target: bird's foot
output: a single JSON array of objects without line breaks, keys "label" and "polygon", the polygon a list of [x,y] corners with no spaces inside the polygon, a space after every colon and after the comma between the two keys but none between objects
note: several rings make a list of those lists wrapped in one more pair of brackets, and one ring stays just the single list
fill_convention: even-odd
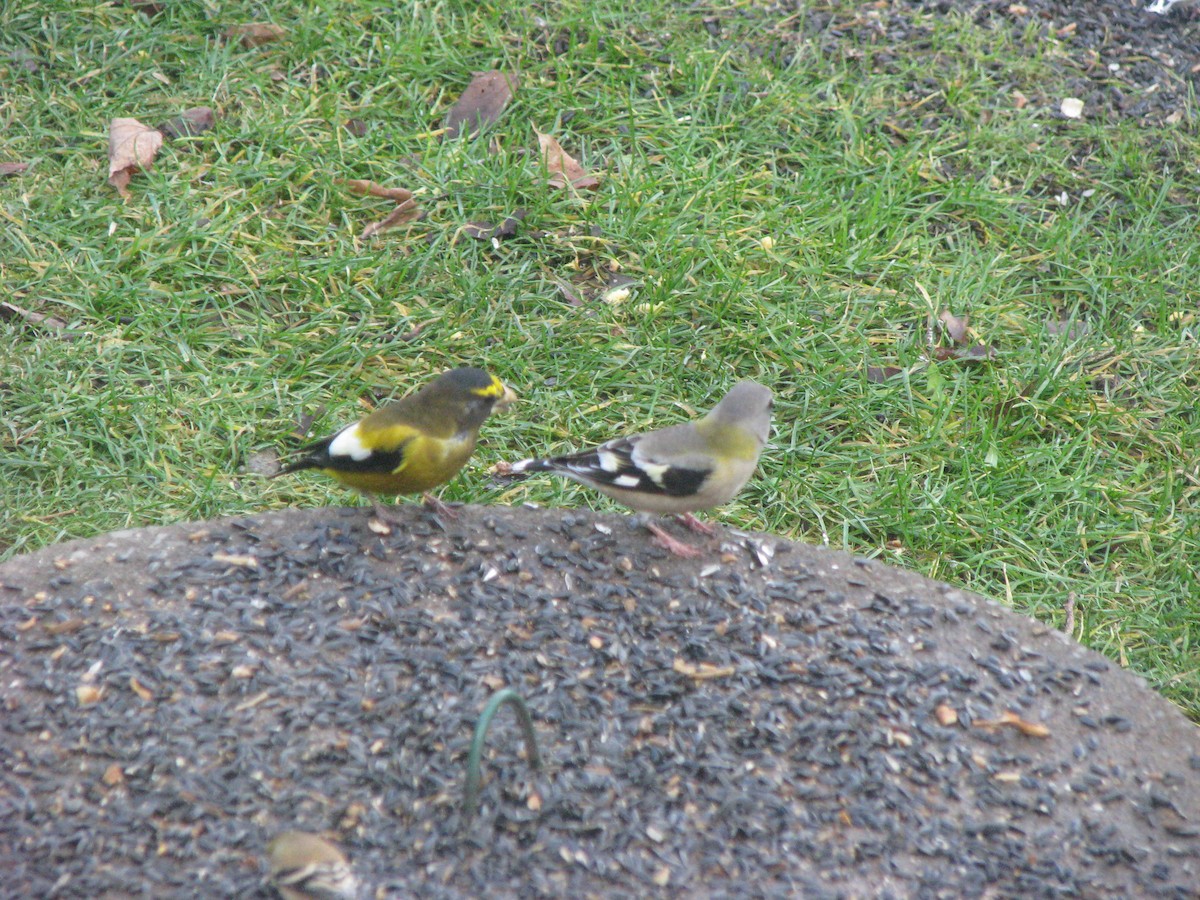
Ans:
[{"label": "bird's foot", "polygon": [[680,522],[693,531],[706,536],[711,537],[716,536],[718,532],[717,527],[696,518],[691,512],[678,514],[676,517]]},{"label": "bird's foot", "polygon": [[660,526],[652,522],[646,522],[645,526],[654,536],[654,542],[665,549],[670,553],[678,557],[692,559],[704,555],[704,551],[696,547],[681,541],[671,536]]},{"label": "bird's foot", "polygon": [[423,499],[425,507],[436,516],[440,516],[450,520],[457,519],[459,514],[455,508],[441,500],[429,492],[424,492]]}]

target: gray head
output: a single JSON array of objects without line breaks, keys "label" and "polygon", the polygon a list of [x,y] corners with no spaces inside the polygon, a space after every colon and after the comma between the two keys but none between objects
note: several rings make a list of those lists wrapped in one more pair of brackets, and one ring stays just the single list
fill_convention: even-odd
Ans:
[{"label": "gray head", "polygon": [[773,406],[773,394],[769,389],[751,380],[743,380],[728,391],[709,415],[711,419],[726,424],[735,424],[751,432],[764,444],[768,440]]}]

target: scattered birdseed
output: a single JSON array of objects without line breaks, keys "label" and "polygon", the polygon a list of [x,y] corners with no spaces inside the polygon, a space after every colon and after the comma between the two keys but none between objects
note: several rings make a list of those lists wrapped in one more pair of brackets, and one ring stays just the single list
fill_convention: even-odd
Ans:
[{"label": "scattered birdseed", "polygon": [[[15,559],[0,567],[0,741],[7,765],[0,777],[0,881],[7,896],[268,897],[261,860],[271,836],[292,829],[329,835],[346,851],[369,896],[638,897],[668,888],[677,896],[984,896],[1191,897],[1200,885],[1200,745],[1194,725],[1137,679],[1060,634],[960,590],[835,552],[749,534],[716,572],[653,547],[623,517],[469,506],[439,524],[418,505],[400,505],[391,535],[370,531],[368,510],[315,509],[116,534]],[[498,686],[512,686],[529,704],[544,769],[531,771],[515,716],[497,715],[485,748],[478,814],[466,819],[461,807],[467,753],[478,716]],[[776,551],[767,566],[753,548],[770,544]]]}]

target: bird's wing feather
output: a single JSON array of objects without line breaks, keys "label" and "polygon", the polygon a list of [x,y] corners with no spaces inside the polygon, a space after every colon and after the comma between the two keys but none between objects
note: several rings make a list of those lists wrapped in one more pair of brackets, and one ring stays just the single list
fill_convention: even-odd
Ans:
[{"label": "bird's wing feather", "polygon": [[590,451],[553,460],[555,467],[583,482],[647,494],[656,494],[679,497],[697,493],[712,473],[711,457],[701,452],[700,440],[687,425],[655,432],[612,440]]},{"label": "bird's wing feather", "polygon": [[374,429],[363,429],[361,422],[346,427],[336,434],[303,448],[304,455],[284,471],[291,471],[297,468],[319,468],[350,473],[394,473],[402,470],[410,457],[413,443],[421,437],[420,432],[406,425],[396,425]]}]

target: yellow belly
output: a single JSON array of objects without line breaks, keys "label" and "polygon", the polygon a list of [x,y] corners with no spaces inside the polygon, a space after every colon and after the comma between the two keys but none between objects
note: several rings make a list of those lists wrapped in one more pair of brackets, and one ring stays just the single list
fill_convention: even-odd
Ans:
[{"label": "yellow belly", "polygon": [[472,454],[476,442],[472,439],[449,441],[421,440],[408,445],[404,463],[396,470],[389,472],[366,472],[331,469],[322,470],[346,486],[366,493],[390,495],[421,493],[443,484],[455,476]]}]

